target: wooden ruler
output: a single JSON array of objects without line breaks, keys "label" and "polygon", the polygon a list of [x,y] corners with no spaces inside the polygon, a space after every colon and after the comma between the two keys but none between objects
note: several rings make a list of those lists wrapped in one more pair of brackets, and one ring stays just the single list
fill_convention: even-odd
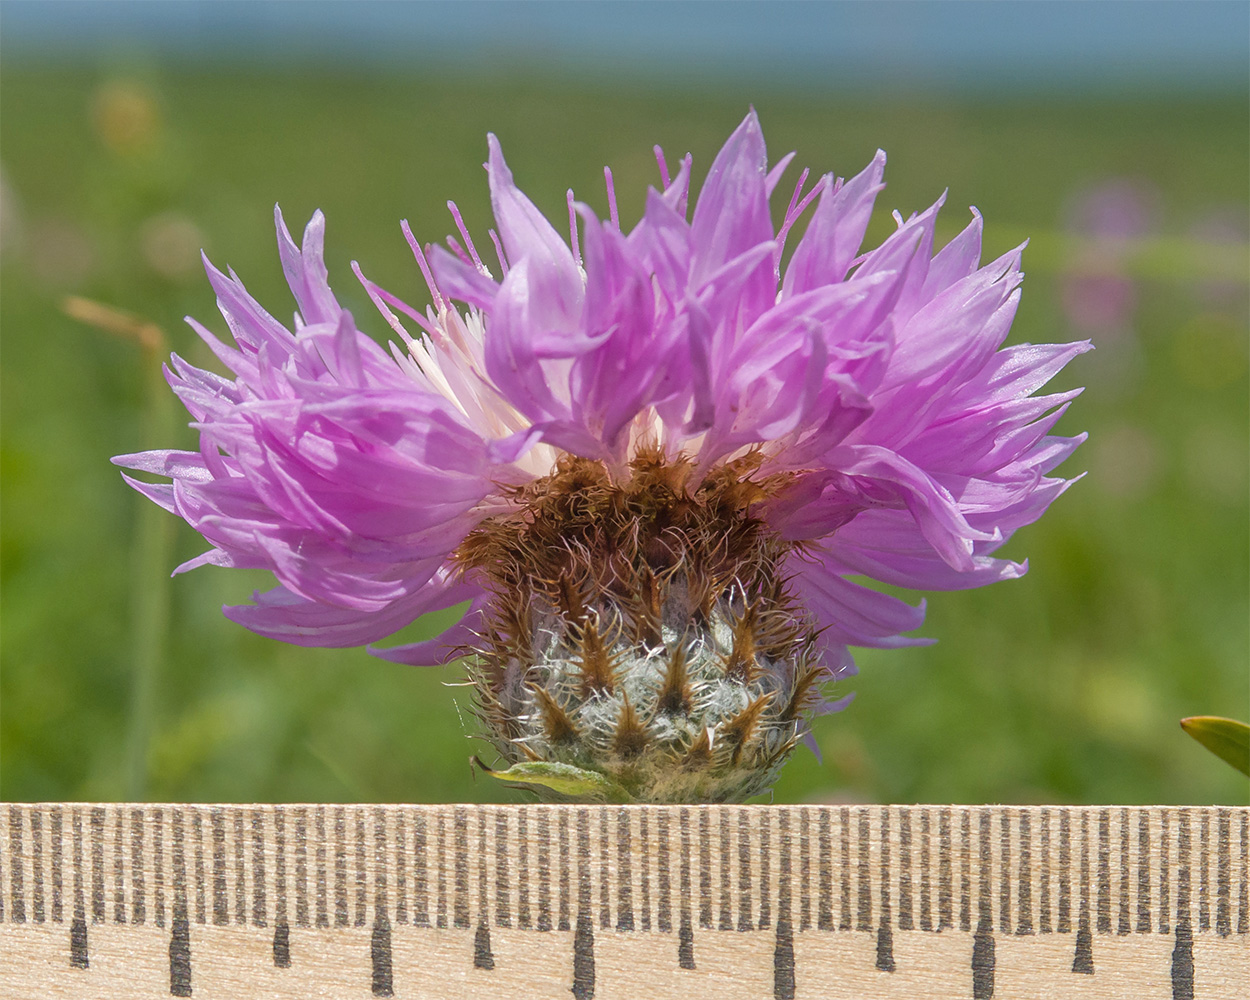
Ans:
[{"label": "wooden ruler", "polygon": [[1005,997],[1245,998],[1250,980],[1250,808],[1235,807],[774,806],[770,807],[107,805],[0,805],[0,995],[5,998],[292,997],[654,998]]}]

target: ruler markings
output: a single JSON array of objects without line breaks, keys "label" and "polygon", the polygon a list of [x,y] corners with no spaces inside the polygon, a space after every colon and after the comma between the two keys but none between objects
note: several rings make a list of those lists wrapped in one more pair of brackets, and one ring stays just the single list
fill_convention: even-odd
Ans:
[{"label": "ruler markings", "polygon": [[1192,933],[1188,919],[1178,923],[1176,933],[1176,942],[1173,953],[1171,971],[1172,993],[1173,1000],[1194,1000],[1194,969],[1192,949]]},{"label": "ruler markings", "polygon": [[[576,1000],[589,1000],[593,999],[595,979],[593,913],[593,884],[590,827],[590,809],[580,809],[577,814],[578,858],[578,902],[573,944],[572,981],[571,991]],[[602,823],[606,810],[597,810],[601,848],[606,849],[607,838]],[[603,896],[606,900],[606,890]]]},{"label": "ruler markings", "polygon": [[1208,898],[1210,883],[1210,869],[1209,862],[1211,855],[1210,828],[1210,812],[1203,810],[1199,818],[1199,837],[1201,846],[1198,855],[1199,892],[1198,897],[1198,930],[1205,931],[1210,930],[1210,910]]},{"label": "ruler markings", "polygon": [[796,983],[793,942],[791,864],[792,860],[791,815],[783,811],[779,816],[779,830],[780,842],[778,884],[778,915],[776,927],[776,941],[774,949],[774,1000],[794,1000]]},{"label": "ruler markings", "polygon": [[[487,860],[490,856],[488,849],[487,813],[479,810],[477,818],[477,851],[474,859],[477,878],[476,914],[478,927],[489,926],[490,920],[490,891],[489,880],[490,866]],[[400,923],[398,915],[401,900],[397,882],[396,919]],[[397,862],[402,856],[402,850],[397,848],[396,854]],[[396,837],[401,836],[397,827]],[[397,881],[399,877],[397,869]]]},{"label": "ruler markings", "polygon": [[964,932],[971,931],[971,902],[972,898],[971,877],[972,844],[971,825],[972,814],[970,810],[965,810],[960,813],[960,840],[959,844],[960,878],[960,896],[959,929]]},{"label": "ruler markings", "polygon": [[[373,996],[390,997],[394,995],[392,938],[387,891],[387,843],[385,813],[382,809],[377,809],[374,816],[373,833],[374,850],[373,889],[374,918],[372,923],[370,937],[371,990]],[[362,903],[358,897],[357,926],[361,926],[368,900],[365,858],[365,835],[366,816],[364,808],[357,808],[356,815],[358,872],[358,894],[363,893],[365,898]]]},{"label": "ruler markings", "polygon": [[[364,819],[359,809],[345,810],[345,817],[350,816],[353,821],[349,827],[353,833],[352,842],[354,849],[351,858],[354,862],[354,893],[349,893],[348,913],[351,924],[356,927],[366,926],[367,918],[366,910],[367,899],[365,824]],[[346,837],[343,851],[347,853]]]},{"label": "ruler markings", "polygon": [[1092,945],[1091,922],[1090,889],[1089,813],[1082,812],[1080,820],[1080,832],[1078,880],[1078,927],[1072,969],[1074,973],[1092,975],[1094,971]]},{"label": "ruler markings", "polygon": [[311,813],[311,828],[309,822],[310,816],[307,809],[299,809],[296,814],[296,858],[297,924],[300,928],[317,927],[328,927],[327,885],[324,828],[325,819],[323,808],[316,808]]},{"label": "ruler markings", "polygon": [[768,929],[772,924],[772,884],[771,861],[773,854],[771,812],[765,810],[758,814],[757,842],[758,874],[758,892],[759,902],[756,929],[761,930]]},{"label": "ruler markings", "polygon": [[32,918],[35,923],[44,924],[46,915],[45,906],[43,859],[43,817],[41,809],[32,809],[30,815],[32,834],[31,838],[33,855],[32,904]]},{"label": "ruler markings", "polygon": [[172,839],[172,920],[186,919],[188,911],[187,878],[185,833],[183,810],[173,809],[171,813]]},{"label": "ruler markings", "polygon": [[1123,936],[1133,933],[1133,922],[1130,918],[1129,895],[1130,876],[1133,871],[1129,854],[1130,834],[1129,809],[1120,809],[1120,905],[1118,923],[1116,923],[1116,934]]},{"label": "ruler markings", "polygon": [[[819,811],[819,886],[817,928],[823,931],[832,931],[834,927],[832,890],[833,886],[832,821],[832,810],[823,806]],[[767,890],[764,886],[763,898],[767,898]],[[761,817],[761,821],[767,816],[766,812]]]},{"label": "ruler markings", "polygon": [[869,814],[865,811],[857,809],[856,814],[858,822],[858,837],[856,841],[857,857],[857,890],[856,931],[872,931],[872,912],[870,858]]},{"label": "ruler markings", "polygon": [[1012,877],[1010,861],[1012,854],[1011,815],[1005,811],[999,814],[998,844],[999,848],[998,863],[999,888],[998,897],[998,931],[1004,934],[1010,934],[1012,930]]},{"label": "ruler markings", "polygon": [[715,862],[718,870],[719,894],[719,913],[717,926],[719,930],[732,930],[734,925],[732,910],[732,859],[730,839],[731,819],[727,813],[718,811],[717,816],[719,847]]},{"label": "ruler markings", "polygon": [[212,923],[217,926],[226,925],[229,920],[226,883],[225,817],[220,807],[215,807],[210,812],[210,819],[212,839],[212,878],[213,892]]},{"label": "ruler markings", "polygon": [[2,891],[4,883],[4,867],[6,863],[13,864],[9,853],[12,849],[11,841],[7,843],[0,843],[0,923],[11,920],[11,907],[8,902],[11,897],[11,889],[9,895]]},{"label": "ruler markings", "polygon": [[[672,881],[670,867],[671,828],[669,811],[661,811],[656,818],[657,833],[657,849],[656,926],[659,931],[668,933],[672,931]],[[567,814],[562,813],[562,818]]]},{"label": "ruler markings", "polygon": [[1057,869],[1058,879],[1058,892],[1056,926],[1056,933],[1071,933],[1071,819],[1069,811],[1063,810],[1060,815]]},{"label": "ruler markings", "polygon": [[918,807],[920,827],[919,832],[920,866],[919,928],[924,931],[932,931],[932,844],[931,815],[928,807]]},{"label": "ruler markings", "polygon": [[313,912],[310,906],[308,887],[308,810],[304,808],[297,808],[294,813],[295,822],[293,832],[295,854],[294,858],[295,876],[295,923],[298,928],[308,928],[313,917]]},{"label": "ruler markings", "polygon": [[638,815],[638,842],[641,864],[639,869],[641,918],[640,930],[647,931],[652,930],[652,910],[651,873],[652,855],[648,812],[642,810]]},{"label": "ruler markings", "polygon": [[988,919],[979,918],[974,938],[971,964],[972,970],[972,992],[974,1000],[988,1000],[993,997],[996,959],[995,954],[995,945]]},{"label": "ruler markings", "polygon": [[1192,1000],[1194,993],[1194,971],[1192,950],[1191,875],[1191,838],[1190,815],[1188,809],[1181,809],[1178,815],[1177,828],[1177,846],[1176,931],[1171,970],[1173,1000]]},{"label": "ruler markings", "polygon": [[[409,814],[412,821],[412,851],[411,855],[413,878],[413,901],[410,919],[413,925],[421,927],[429,927],[427,844],[427,821],[425,813],[415,809]],[[506,873],[500,884],[506,886]],[[505,905],[504,912],[506,918],[507,912]]]},{"label": "ruler markings", "polygon": [[[334,905],[333,926],[340,928],[351,926],[348,850],[349,844],[346,808],[338,807],[331,811],[332,821],[332,840],[328,848],[328,854],[332,854],[334,879]],[[440,871],[442,871],[442,860],[440,856]]]},{"label": "ruler markings", "polygon": [[374,810],[374,847],[373,870],[375,920],[379,914],[389,919],[388,874],[389,862],[386,811],[379,807]]},{"label": "ruler markings", "polygon": [[[433,817],[435,853],[434,855],[435,867],[434,877],[431,881],[434,900],[434,927],[444,929],[448,926],[446,844],[445,814],[441,812]],[[519,877],[524,878],[526,840],[523,831],[519,839],[521,854],[521,861],[519,867]],[[523,926],[528,927],[528,918]]]},{"label": "ruler markings", "polygon": [[573,983],[571,989],[575,1000],[591,1000],[594,995],[595,975],[593,922],[588,914],[583,914],[578,917],[573,946]]},{"label": "ruler markings", "polygon": [[1218,811],[1217,854],[1216,931],[1222,937],[1227,937],[1231,932],[1230,907],[1230,890],[1231,834],[1229,809],[1223,808]]},{"label": "ruler markings", "polygon": [[89,968],[89,963],[83,871],[82,815],[77,807],[71,810],[72,839],[73,893],[73,915],[71,927],[71,966],[79,968]]},{"label": "ruler markings", "polygon": [[106,921],[105,873],[104,850],[104,834],[105,812],[102,807],[93,807],[90,811],[91,865],[91,924],[97,924]]},{"label": "ruler markings", "polygon": [[275,901],[274,922],[275,928],[272,946],[273,962],[276,968],[291,968],[290,931],[288,919],[288,902],[285,813],[280,809],[274,809],[273,820],[275,845],[274,852],[274,897]]},{"label": "ruler markings", "polygon": [[617,810],[616,826],[618,900],[616,926],[617,931],[634,930],[633,893],[631,866],[630,812],[625,806]]},{"label": "ruler markings", "polygon": [[1137,861],[1138,870],[1137,889],[1137,918],[1135,932],[1139,934],[1151,933],[1151,918],[1150,813],[1145,809],[1138,814]]},{"label": "ruler markings", "polygon": [[1098,815],[1097,905],[1097,929],[1099,934],[1110,934],[1112,929],[1111,916],[1111,882],[1110,867],[1111,819],[1109,810],[1101,809]]},{"label": "ruler markings", "polygon": [[1240,810],[1240,880],[1237,934],[1244,935],[1250,933],[1250,810]]},{"label": "ruler markings", "polygon": [[798,930],[802,931],[811,928],[810,885],[811,859],[810,854],[811,837],[810,822],[811,811],[805,810],[799,814],[799,835],[798,839],[799,857],[799,913]]},{"label": "ruler markings", "polygon": [[245,814],[241,809],[233,814],[233,850],[235,863],[234,906],[234,923],[238,926],[246,926],[248,921],[247,910],[247,869],[244,863],[244,856],[246,851]]},{"label": "ruler markings", "polygon": [[195,892],[195,919],[198,924],[205,924],[207,920],[207,886],[205,874],[204,839],[204,818],[200,809],[191,809],[193,839]]},{"label": "ruler markings", "polygon": [[791,815],[783,812],[778,816],[779,840],[778,875],[778,899],[777,904],[779,925],[783,922],[789,923],[792,918],[791,901]]},{"label": "ruler markings", "polygon": [[516,841],[518,854],[516,867],[517,901],[516,908],[518,929],[530,929],[531,923],[529,902],[528,839],[528,807],[524,807],[517,812],[517,834]]},{"label": "ruler markings", "polygon": [[125,883],[126,885],[125,870],[124,833],[125,817],[123,811],[118,811],[114,817],[113,862],[113,923],[124,924],[127,920]]},{"label": "ruler markings", "polygon": [[[131,866],[132,901],[131,908],[131,923],[137,925],[145,924],[147,915],[144,840],[144,818],[143,809],[133,808],[130,812]],[[40,815],[36,810],[32,815],[32,822]]]},{"label": "ruler markings", "polygon": [[508,814],[501,811],[495,815],[495,834],[494,839],[495,861],[495,923],[497,927],[511,928],[511,915],[509,881],[508,828]]},{"label": "ruler markings", "polygon": [[737,847],[738,881],[738,913],[737,930],[741,932],[749,931],[754,929],[752,894],[751,863],[752,859],[750,829],[751,817],[747,812],[739,812],[737,819],[738,842]]},{"label": "ruler markings", "polygon": [[548,814],[544,811],[539,811],[537,817],[537,916],[535,927],[540,932],[550,931],[553,927],[551,912],[550,887],[551,879],[551,864],[549,843],[550,831]]},{"label": "ruler markings", "polygon": [[[410,917],[408,889],[409,885],[408,872],[408,849],[407,845],[408,811],[401,808],[396,810],[394,815],[395,843],[394,851],[395,865],[395,921],[399,924],[409,923]],[[484,872],[487,854],[484,842],[480,855]],[[485,824],[485,813],[481,817],[481,822]]]},{"label": "ruler markings", "polygon": [[876,948],[876,966],[880,971],[895,972],[891,923],[890,886],[890,807],[882,807],[880,816],[879,862],[880,869],[880,901]]},{"label": "ruler markings", "polygon": [[[611,876],[612,872],[610,853],[612,843],[610,814],[607,807],[595,809],[594,815],[597,839],[599,845],[598,864],[599,879],[598,886],[599,916],[599,925],[601,929],[610,929],[612,925],[611,896]],[[588,862],[593,864],[593,858]]]},{"label": "ruler markings", "polygon": [[50,831],[52,847],[52,896],[51,917],[54,923],[63,923],[63,812],[61,807],[55,805],[50,811]]},{"label": "ruler markings", "polygon": [[470,918],[468,838],[468,819],[466,809],[461,806],[453,810],[453,861],[454,879],[452,909],[452,925],[456,928],[466,928],[470,926]]},{"label": "ruler markings", "polygon": [[[937,931],[954,927],[952,859],[951,813],[949,809],[941,808],[938,812],[938,855],[937,859],[938,877],[938,920]],[[848,926],[844,920],[842,927]]]},{"label": "ruler markings", "polygon": [[840,912],[838,930],[851,930],[851,864],[850,841],[850,812],[848,807],[843,806],[838,810],[839,828],[839,872]]},{"label": "ruler markings", "polygon": [[[349,925],[347,886],[346,821],[345,810],[336,807],[327,817],[326,831],[332,830],[332,839],[326,846],[327,870],[327,882],[329,878],[329,859],[332,852],[333,862],[333,900],[334,906],[333,927],[345,927]],[[324,835],[323,830],[318,828],[318,838]]]},{"label": "ruler markings", "polygon": [[[163,809],[157,808],[152,811],[152,841],[155,923],[158,928],[164,929],[166,925],[166,888],[169,883],[166,875],[164,847],[166,814]],[[60,828],[59,817],[53,827],[55,858],[59,863],[60,837]],[[59,921],[59,905],[55,917]]]},{"label": "ruler markings", "polygon": [[1177,872],[1175,921],[1177,925],[1190,922],[1191,908],[1190,892],[1191,888],[1191,841],[1190,817],[1187,809],[1183,809],[1178,813],[1177,824]]},{"label": "ruler markings", "polygon": [[59,914],[53,914],[49,894],[51,873],[48,869],[51,850],[48,839],[51,835],[51,811],[36,807],[31,809],[33,840],[32,849],[37,852],[34,859],[33,914],[36,923],[43,924]]},{"label": "ruler markings", "polygon": [[693,933],[691,899],[691,870],[690,811],[688,807],[680,807],[678,814],[680,838],[679,863],[679,968],[690,970],[696,969],[693,947]]},{"label": "ruler markings", "polygon": [[697,810],[698,816],[699,875],[699,928],[712,929],[711,853],[710,824],[710,809],[700,806]]},{"label": "ruler markings", "polygon": [[1052,901],[1051,884],[1051,814],[1049,809],[1042,808],[1038,817],[1038,849],[1037,853],[1038,915],[1037,929],[1040,934],[1052,934],[1052,922],[1051,905]]},{"label": "ruler markings", "polygon": [[1171,874],[1169,870],[1170,860],[1170,832],[1169,814],[1165,811],[1160,814],[1161,832],[1159,842],[1158,879],[1159,890],[1158,897],[1158,912],[1157,927],[1160,934],[1170,934],[1170,882]]},{"label": "ruler markings", "polygon": [[[493,970],[495,965],[490,934],[489,891],[489,872],[487,838],[487,815],[485,811],[479,811],[477,832],[478,836],[477,862],[478,886],[478,920],[474,939],[473,964],[476,969]],[[402,836],[402,827],[398,827],[396,835],[397,839]],[[397,858],[402,856],[402,848],[397,848]]]},{"label": "ruler markings", "polygon": [[171,995],[183,997],[191,996],[191,959],[189,925],[189,905],[187,879],[185,817],[184,810],[176,809],[172,811],[173,841],[173,902],[169,954]]},{"label": "ruler markings", "polygon": [[992,817],[988,811],[981,810],[978,816],[978,843],[979,875],[977,891],[977,915],[979,927],[992,928],[992,892],[993,858],[991,833]]},{"label": "ruler markings", "polygon": [[[834,893],[847,925],[852,891],[858,894],[857,928],[875,932],[877,969],[901,972],[897,933],[949,929],[958,903],[976,908],[970,988],[973,996],[993,996],[996,934],[1028,935],[1076,931],[1071,971],[1093,976],[1112,953],[1095,962],[1095,936],[1164,933],[1172,937],[1170,971],[1173,999],[1191,997],[1203,971],[1194,972],[1196,939],[1219,940],[1247,933],[1247,810],[1232,808],[1131,808],[725,807],[481,807],[403,807],[320,808],[315,840],[324,895],[329,850],[335,853],[335,927],[370,925],[373,995],[388,996],[395,990],[392,924],[407,907],[403,873],[423,864],[437,889],[432,903],[445,926],[474,931],[464,960],[480,970],[495,969],[490,930],[506,924],[509,859],[516,862],[515,912],[528,911],[521,928],[574,930],[575,995],[594,996],[594,903],[616,931],[677,930],[676,967],[695,968],[695,904],[709,907],[703,927],[744,932],[774,928],[774,997],[796,995],[795,944],[807,909],[809,929],[834,930]],[[172,886],[173,922],[169,935],[170,994],[192,995],[192,925],[272,927],[273,966],[292,968],[289,900],[308,909],[307,878],[297,860],[307,856],[307,808],[70,806],[25,807],[12,804],[0,837],[0,909],[9,925],[59,923],[63,857],[71,857],[70,967],[92,968],[91,924],[164,926],[165,893]],[[956,893],[954,854],[967,859],[968,887]],[[417,826],[434,835],[434,853],[418,847]],[[959,844],[950,844],[959,812]]]},{"label": "ruler markings", "polygon": [[[1029,813],[1024,810],[1019,810],[1014,817],[1018,830],[1017,873],[1017,915],[1015,934],[1019,936],[1034,934],[1033,909],[1033,863],[1032,825]],[[1008,855],[1004,860],[1004,868],[1009,870],[1011,859]]]},{"label": "ruler markings", "polygon": [[559,907],[557,930],[566,931],[571,929],[570,917],[571,907],[571,875],[574,865],[571,855],[569,813],[563,810],[559,815],[560,873],[560,884]]},{"label": "ruler markings", "polygon": [[[578,890],[577,917],[589,919],[592,909],[592,891],[591,856],[589,822],[590,818],[588,810],[582,809],[577,811],[577,852]],[[507,847],[506,843],[499,846],[501,851],[506,851]],[[501,810],[500,814],[501,820],[505,814]]]},{"label": "ruler markings", "polygon": [[778,920],[774,953],[774,1000],[794,1000],[796,993],[796,974],[792,926],[789,919]]},{"label": "ruler markings", "polygon": [[9,811],[10,829],[9,862],[10,866],[11,890],[9,911],[11,921],[15,923],[26,923],[24,891],[21,811],[15,806],[11,806]]},{"label": "ruler markings", "polygon": [[633,917],[634,925],[629,929],[650,930],[651,926],[649,879],[649,871],[650,863],[648,838],[646,832],[645,811],[628,811],[627,820],[621,832],[627,832],[630,840],[630,849],[625,852],[630,855],[630,870],[628,879],[623,875],[617,877],[631,882]]},{"label": "ruler markings", "polygon": [[353,819],[354,836],[353,840],[355,869],[354,876],[354,909],[350,910],[353,926],[362,927],[367,924],[367,912],[366,841],[365,818],[359,809],[352,809],[350,813]]}]

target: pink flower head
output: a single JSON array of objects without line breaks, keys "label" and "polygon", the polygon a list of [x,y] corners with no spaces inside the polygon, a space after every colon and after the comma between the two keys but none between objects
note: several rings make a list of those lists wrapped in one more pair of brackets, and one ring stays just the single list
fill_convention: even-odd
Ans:
[{"label": "pink flower head", "polygon": [[[360,277],[400,340],[386,351],[361,331],[331,293],[322,256],[324,218],[317,212],[298,246],[277,214],[279,254],[299,311],[291,328],[266,313],[235,276],[205,265],[235,345],[190,322],[232,375],[224,378],[174,357],[167,376],[201,434],[199,452],[157,451],[117,457],[116,464],[173,480],[164,485],[127,481],[201,532],[212,548],[177,571],[205,564],[269,569],[279,585],[224,613],[257,633],[302,645],[349,646],[380,641],[429,611],[470,602],[462,621],[434,641],[373,651],[414,665],[440,662],[487,632],[497,591],[482,568],[467,567],[458,553],[474,531],[512,514],[571,458],[595,464],[608,480],[626,479],[641,453],[684,466],[690,492],[725,468],[743,468],[757,486],[740,513],[758,521],[782,550],[784,577],[810,624],[830,677],[854,672],[847,647],[912,645],[925,611],[852,580],[856,577],[927,591],[973,587],[1022,575],[1026,566],[992,555],[1017,529],[1034,521],[1072,481],[1049,475],[1085,438],[1048,434],[1078,391],[1033,395],[1089,343],[1003,346],[1019,300],[1021,248],[981,265],[981,215],[936,253],[933,227],[943,200],[906,219],[875,249],[861,247],[883,176],[884,153],[848,181],[826,174],[805,192],[805,170],[776,229],[769,203],[791,156],[769,169],[760,124],[752,111],[722,147],[695,199],[688,155],[672,177],[657,147],[663,186],[648,190],[643,217],[627,231],[569,197],[571,233],[568,242],[516,185],[493,135],[487,163],[498,269],[488,268],[455,213],[462,239],[424,250],[408,235],[434,300],[423,313]],[[811,213],[786,265],[782,252],[797,221]]]}]

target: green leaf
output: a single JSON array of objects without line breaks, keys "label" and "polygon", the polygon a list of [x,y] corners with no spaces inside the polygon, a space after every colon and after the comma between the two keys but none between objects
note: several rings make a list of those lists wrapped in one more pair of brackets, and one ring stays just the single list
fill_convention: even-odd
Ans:
[{"label": "green leaf", "polygon": [[474,764],[488,775],[499,780],[541,786],[564,796],[585,801],[593,801],[623,803],[631,800],[625,789],[601,773],[562,763],[537,761],[522,762],[502,771],[490,769],[479,758],[473,757]]},{"label": "green leaf", "polygon": [[1217,756],[1244,774],[1250,777],[1250,726],[1243,722],[1215,716],[1197,716],[1182,719],[1180,725],[1188,734]]}]

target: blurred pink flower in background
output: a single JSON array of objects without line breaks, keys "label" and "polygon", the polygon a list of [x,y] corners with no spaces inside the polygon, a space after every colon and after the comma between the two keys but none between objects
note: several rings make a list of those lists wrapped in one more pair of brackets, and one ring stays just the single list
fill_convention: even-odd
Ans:
[{"label": "blurred pink flower in background", "polygon": [[1126,267],[1136,241],[1155,233],[1159,219],[1159,195],[1155,189],[1143,182],[1125,178],[1114,178],[1081,190],[1069,202],[1064,211],[1064,230],[1081,240],[1081,249],[1065,273],[1062,292],[1062,300],[1066,315],[1075,330],[1094,337],[1098,346],[1104,345],[1101,338],[1121,336],[1131,328],[1137,301],[1137,288]]}]

